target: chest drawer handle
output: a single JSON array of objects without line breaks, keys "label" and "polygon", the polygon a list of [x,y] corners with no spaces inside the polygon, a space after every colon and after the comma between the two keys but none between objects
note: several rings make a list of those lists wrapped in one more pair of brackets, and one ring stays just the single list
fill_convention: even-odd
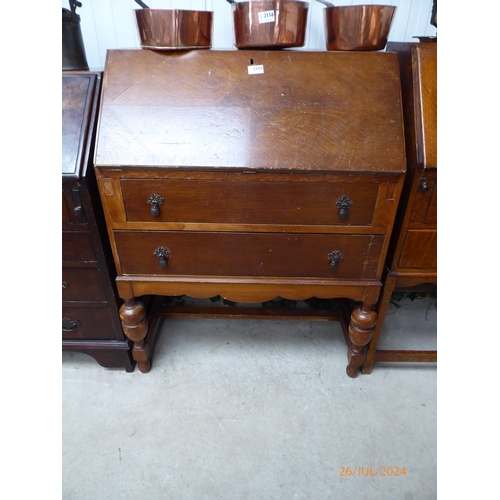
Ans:
[{"label": "chest drawer handle", "polygon": [[63,317],[62,320],[62,330],[65,332],[71,332],[77,329],[80,325],[80,321],[76,320],[71,320],[71,319],[67,317]]},{"label": "chest drawer handle", "polygon": [[151,215],[156,217],[160,215],[160,207],[164,202],[164,198],[158,195],[154,194],[152,194],[149,198],[147,203],[152,206],[151,207],[150,211]]},{"label": "chest drawer handle", "polygon": [[419,194],[420,193],[424,193],[428,191],[429,190],[429,186],[428,182],[426,178],[421,178],[420,181],[418,189]]},{"label": "chest drawer handle", "polygon": [[62,289],[64,290],[69,288],[69,284],[67,282],[63,281],[62,284]]},{"label": "chest drawer handle", "polygon": [[330,268],[333,269],[337,269],[338,267],[339,262],[344,258],[343,254],[338,250],[336,250],[328,254],[328,257],[330,261]]},{"label": "chest drawer handle", "polygon": [[337,199],[336,205],[338,209],[338,214],[340,219],[346,219],[348,216],[348,210],[352,203],[351,201],[347,196],[343,195],[338,201]]},{"label": "chest drawer handle", "polygon": [[159,259],[159,263],[161,267],[167,267],[168,265],[168,259],[171,255],[171,251],[167,248],[163,247],[158,247],[154,252],[154,256],[158,258]]}]

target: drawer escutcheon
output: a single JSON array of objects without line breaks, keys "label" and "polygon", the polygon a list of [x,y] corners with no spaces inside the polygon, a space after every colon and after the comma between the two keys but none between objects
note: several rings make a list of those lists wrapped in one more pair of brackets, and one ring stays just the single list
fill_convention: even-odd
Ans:
[{"label": "drawer escutcheon", "polygon": [[158,247],[154,252],[154,256],[158,258],[160,266],[165,267],[169,266],[168,265],[168,259],[171,255],[171,251],[167,248],[163,247]]},{"label": "drawer escutcheon", "polygon": [[338,250],[336,250],[328,254],[328,257],[330,261],[330,268],[333,269],[337,269],[338,267],[339,262],[344,258],[343,254]]},{"label": "drawer escutcheon", "polygon": [[338,209],[338,214],[340,219],[346,219],[348,216],[348,210],[351,205],[352,207],[352,203],[351,201],[347,196],[343,195],[338,201],[337,199],[336,205]]},{"label": "drawer escutcheon", "polygon": [[62,330],[65,332],[70,332],[74,331],[79,327],[81,323],[77,320],[73,320],[67,317],[63,317],[62,320]]},{"label": "drawer escutcheon", "polygon": [[160,215],[160,207],[164,202],[164,198],[158,195],[154,194],[152,194],[149,198],[147,202],[151,207],[150,211],[151,215],[156,217]]}]

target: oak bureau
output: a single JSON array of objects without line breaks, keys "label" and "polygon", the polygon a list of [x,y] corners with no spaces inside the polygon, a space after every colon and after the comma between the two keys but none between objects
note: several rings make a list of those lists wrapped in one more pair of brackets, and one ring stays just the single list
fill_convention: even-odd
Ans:
[{"label": "oak bureau", "polygon": [[310,297],[354,300],[349,326],[348,375],[355,378],[364,359],[364,348],[371,339],[378,315],[373,307],[378,300],[384,263],[405,174],[405,154],[399,68],[396,53],[263,51],[254,50],[158,52],[147,50],[110,50],[106,58],[94,164],[116,267],[118,292],[124,303],[120,311],[123,332],[134,343],[133,356],[142,372],[150,371],[151,355],[146,338],[148,326],[142,295],[209,297],[218,295],[234,302],[263,302],[278,297],[299,301]]}]

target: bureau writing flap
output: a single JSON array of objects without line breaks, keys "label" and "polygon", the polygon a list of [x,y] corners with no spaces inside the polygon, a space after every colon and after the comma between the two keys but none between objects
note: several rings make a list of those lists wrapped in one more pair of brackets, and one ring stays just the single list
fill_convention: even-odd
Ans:
[{"label": "bureau writing flap", "polygon": [[[190,168],[238,168],[266,170],[404,172],[405,166],[399,71],[396,55],[386,53],[350,53],[283,51],[193,51],[179,53],[161,53],[145,50],[108,51],[103,83],[103,92],[95,162],[97,166],[108,166]],[[262,65],[264,73],[249,74],[248,68],[252,63]]]}]

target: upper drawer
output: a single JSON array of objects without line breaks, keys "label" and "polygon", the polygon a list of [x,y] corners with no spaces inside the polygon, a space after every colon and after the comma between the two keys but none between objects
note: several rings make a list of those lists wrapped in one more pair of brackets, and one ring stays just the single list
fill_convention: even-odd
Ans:
[{"label": "upper drawer", "polygon": [[[347,279],[376,279],[384,239],[384,235],[357,235],[282,233],[247,233],[168,231],[115,231],[115,240],[122,270],[122,274],[223,276],[317,277]],[[155,256],[160,248],[167,250],[166,267],[161,265],[161,256]],[[337,265],[332,267],[331,263],[337,260]]]},{"label": "upper drawer", "polygon": [[325,225],[371,225],[377,199],[379,184],[372,182],[352,182],[288,181],[256,181],[249,179],[249,175],[244,175],[242,180],[140,179],[123,179],[121,183],[127,220],[131,222],[168,222],[203,223]]},{"label": "upper drawer", "polygon": [[414,197],[413,202],[410,219],[410,223],[415,224],[428,224],[433,225],[437,224],[437,180],[435,176],[431,175],[428,176],[422,175],[419,180],[419,187],[417,192]]}]

